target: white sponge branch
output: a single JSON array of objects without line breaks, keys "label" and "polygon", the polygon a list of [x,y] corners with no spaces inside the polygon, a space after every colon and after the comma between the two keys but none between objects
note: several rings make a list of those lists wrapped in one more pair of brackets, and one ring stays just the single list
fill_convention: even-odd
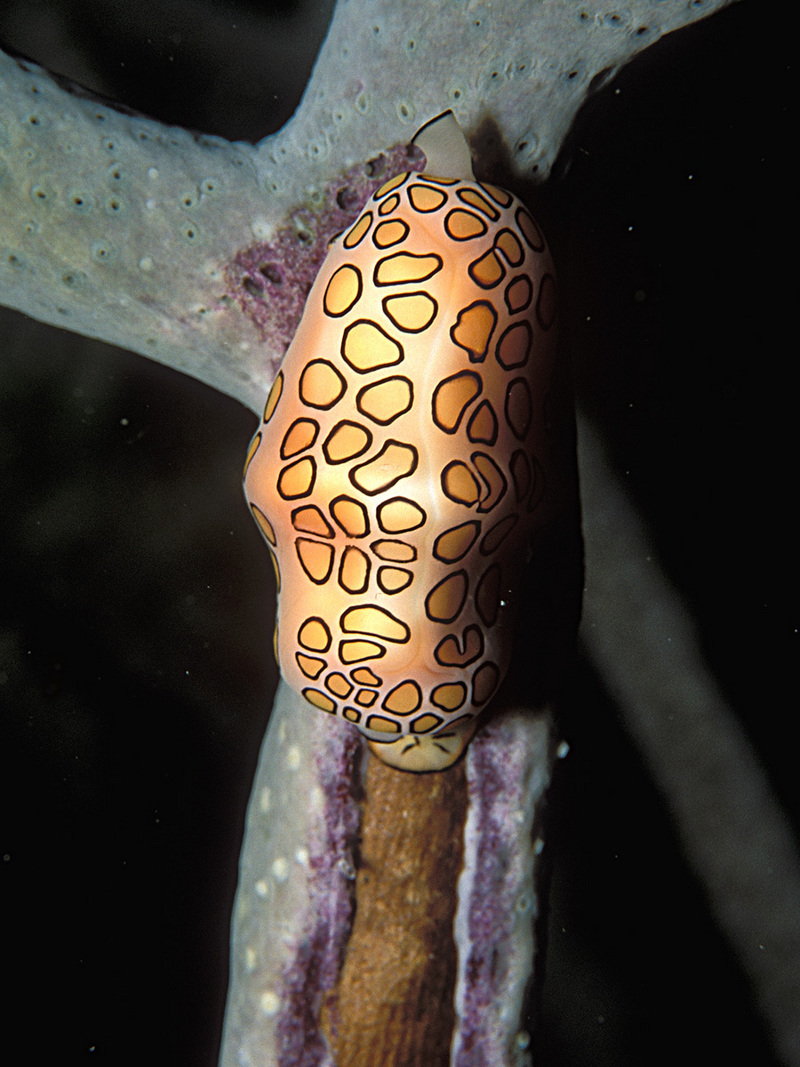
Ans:
[{"label": "white sponge branch", "polygon": [[477,172],[499,168],[518,178],[544,180],[583,101],[636,54],[666,34],[726,6],[728,0],[702,2],[629,0],[625,8],[607,14],[572,0],[495,5],[351,0],[338,5],[299,111],[280,132],[254,146],[191,133],[97,103],[30,63],[0,55],[0,301],[37,319],[130,349],[191,375],[258,410],[294,330],[329,237],[344,226],[388,168],[402,169],[403,149],[420,125],[450,107],[471,141]]}]

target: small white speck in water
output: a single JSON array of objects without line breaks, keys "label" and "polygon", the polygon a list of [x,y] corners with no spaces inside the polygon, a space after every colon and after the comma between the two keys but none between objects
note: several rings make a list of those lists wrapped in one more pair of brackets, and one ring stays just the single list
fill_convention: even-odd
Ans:
[{"label": "small white speck in water", "polygon": [[279,1005],[279,999],[275,992],[271,990],[267,990],[261,994],[260,1001],[261,1011],[266,1015],[271,1017],[278,1013]]},{"label": "small white speck in water", "polygon": [[559,759],[564,759],[569,752],[570,748],[569,744],[565,741],[562,741],[558,746],[556,753],[556,757]]},{"label": "small white speck in water", "polygon": [[285,857],[279,857],[274,860],[271,868],[272,874],[277,882],[285,882],[289,875],[289,863]]},{"label": "small white speck in water", "polygon": [[519,1031],[515,1038],[515,1045],[518,1050],[526,1050],[530,1045],[531,1040],[530,1035],[527,1031]]},{"label": "small white speck in water", "polygon": [[527,914],[533,910],[533,897],[523,892],[518,898],[515,905],[517,913],[522,915]]},{"label": "small white speck in water", "polygon": [[299,746],[293,745],[288,748],[286,759],[286,764],[289,769],[295,770],[300,766],[301,760],[301,752]]},{"label": "small white speck in water", "polygon": [[347,880],[353,880],[357,874],[351,861],[346,857],[341,857],[337,862],[337,866],[339,870]]},{"label": "small white speck in water", "polygon": [[262,217],[253,219],[251,223],[251,229],[254,236],[257,240],[267,240],[271,236],[273,229],[271,222],[267,219]]}]

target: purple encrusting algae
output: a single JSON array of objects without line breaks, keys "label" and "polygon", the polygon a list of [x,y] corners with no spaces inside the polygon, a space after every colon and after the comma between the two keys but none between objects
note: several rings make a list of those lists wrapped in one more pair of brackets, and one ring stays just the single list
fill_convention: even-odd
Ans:
[{"label": "purple encrusting algae", "polygon": [[301,937],[294,956],[284,969],[283,978],[285,993],[276,1031],[280,1062],[297,1067],[326,1067],[333,1062],[319,1022],[324,995],[336,985],[353,919],[355,891],[354,851],[360,827],[360,807],[355,793],[360,776],[359,762],[363,743],[355,730],[334,733],[316,762],[317,779],[323,795],[322,822],[309,842],[311,878],[309,885],[310,904],[307,927]]},{"label": "purple encrusting algae", "polygon": [[459,908],[466,907],[465,924],[457,924],[466,934],[466,944],[459,944],[460,964],[459,1022],[453,1053],[452,1067],[494,1067],[511,1062],[511,1045],[519,1032],[520,1019],[508,1022],[508,1004],[519,998],[518,977],[523,975],[523,986],[530,972],[535,898],[533,894],[531,820],[534,802],[546,783],[531,777],[531,754],[526,748],[527,733],[509,722],[492,723],[474,740],[469,754],[468,789],[470,813],[465,831],[465,866],[470,870],[464,885],[459,887]]},{"label": "purple encrusting algae", "polygon": [[413,146],[398,145],[368,162],[351,168],[326,189],[322,206],[314,209],[298,206],[292,217],[292,224],[281,228],[272,240],[259,242],[238,253],[226,269],[230,297],[235,298],[243,311],[256,325],[263,339],[270,342],[273,350],[282,356],[294,336],[309,292],[324,260],[330,241],[352,224],[371,195],[390,178],[399,173],[422,170],[425,156]]}]

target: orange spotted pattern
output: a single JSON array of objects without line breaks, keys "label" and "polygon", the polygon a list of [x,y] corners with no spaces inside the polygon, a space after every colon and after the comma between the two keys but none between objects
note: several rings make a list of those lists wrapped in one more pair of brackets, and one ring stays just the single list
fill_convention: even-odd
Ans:
[{"label": "orange spotted pattern", "polygon": [[517,198],[495,186],[414,174],[397,175],[376,192],[350,230],[335,239],[310,293],[304,315],[268,398],[262,423],[252,442],[245,470],[245,497],[273,555],[280,590],[275,647],[282,675],[310,706],[353,723],[373,742],[395,741],[402,735],[435,735],[475,717],[491,700],[508,666],[515,597],[523,571],[527,539],[546,510],[549,465],[545,410],[554,353],[555,286],[552,262],[539,228]]}]

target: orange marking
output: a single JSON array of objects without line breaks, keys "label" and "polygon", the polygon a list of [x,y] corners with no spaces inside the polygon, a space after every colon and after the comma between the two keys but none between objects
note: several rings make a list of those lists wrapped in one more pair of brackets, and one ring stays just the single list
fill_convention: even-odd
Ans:
[{"label": "orange marking", "polygon": [[349,264],[345,264],[334,273],[329,281],[323,297],[323,307],[328,314],[336,318],[345,314],[360,300],[363,289],[361,274],[357,268]]},{"label": "orange marking", "polygon": [[323,444],[323,451],[328,463],[333,464],[341,463],[361,455],[369,448],[372,442],[372,434],[359,424],[348,420],[343,420],[334,427]]},{"label": "orange marking", "polygon": [[486,662],[477,669],[473,677],[473,695],[472,700],[475,705],[480,705],[486,702],[493,694],[499,681],[499,669],[493,662]]},{"label": "orange marking", "polygon": [[400,344],[394,340],[373,321],[361,320],[347,327],[344,333],[341,346],[342,356],[353,369],[360,373],[366,373],[380,367],[395,364],[403,360],[403,350]]},{"label": "orange marking", "polygon": [[406,716],[417,710],[422,705],[422,695],[419,685],[414,681],[406,680],[393,688],[382,702],[381,707],[395,715]]},{"label": "orange marking", "polygon": [[500,216],[498,211],[474,188],[467,188],[457,190],[457,195],[460,200],[481,211],[488,216],[491,220],[496,221]]},{"label": "orange marking", "polygon": [[329,578],[333,563],[333,549],[331,545],[305,538],[297,538],[295,545],[298,558],[304,571],[315,584],[324,584]]},{"label": "orange marking", "polygon": [[480,498],[481,492],[480,487],[475,477],[466,465],[460,461],[453,461],[446,466],[442,472],[441,479],[443,491],[447,497],[457,503],[472,506],[477,503]]},{"label": "orange marking", "polygon": [[378,569],[377,576],[378,586],[388,595],[393,595],[399,593],[409,585],[413,579],[413,573],[405,569],[388,566],[383,566]]},{"label": "orange marking", "polygon": [[488,556],[494,554],[511,531],[517,524],[519,517],[517,514],[511,514],[502,519],[489,530],[481,541],[480,548],[481,554]]},{"label": "orange marking", "polygon": [[283,373],[279,371],[271,388],[267,398],[263,418],[264,423],[268,422],[272,416],[282,393],[284,378]]},{"label": "orange marking", "polygon": [[307,701],[317,708],[328,713],[335,714],[337,707],[336,703],[326,694],[318,690],[311,688],[304,688],[302,693]]},{"label": "orange marking", "polygon": [[396,643],[406,643],[410,637],[410,631],[408,626],[385,609],[377,606],[368,606],[358,606],[347,609],[340,618],[340,625],[343,632],[369,634]]},{"label": "orange marking", "polygon": [[430,619],[440,622],[450,623],[458,616],[464,605],[468,587],[467,571],[461,570],[450,575],[441,581],[429,592],[425,602],[427,615]]},{"label": "orange marking", "polygon": [[431,691],[430,698],[432,703],[441,708],[448,711],[455,711],[463,705],[467,696],[467,687],[461,682],[441,684],[437,686]]},{"label": "orange marking", "polygon": [[419,254],[399,252],[380,260],[375,268],[374,275],[375,284],[381,286],[425,281],[442,269],[443,261],[438,254]]},{"label": "orange marking", "polygon": [[271,524],[264,513],[255,504],[251,503],[251,511],[262,533],[269,543],[274,546],[276,545],[276,538],[274,530]]},{"label": "orange marking", "polygon": [[399,481],[412,475],[417,468],[418,456],[416,447],[389,439],[384,445],[380,452],[372,459],[352,469],[349,474],[350,479],[354,486],[369,495],[374,495],[390,488]]},{"label": "orange marking", "polygon": [[400,198],[396,193],[382,202],[379,206],[378,211],[380,216],[386,216],[392,213],[397,208],[400,203]]},{"label": "orange marking", "polygon": [[376,228],[373,234],[372,240],[376,247],[383,249],[398,243],[405,239],[409,232],[409,228],[407,224],[400,220],[393,220],[380,223]]},{"label": "orange marking", "polygon": [[422,292],[386,297],[383,301],[384,312],[393,324],[405,332],[419,333],[427,329],[433,321],[437,312],[436,302],[426,293]]},{"label": "orange marking", "polygon": [[464,630],[460,643],[456,634],[449,634],[440,642],[434,653],[436,661],[444,666],[451,666],[464,667],[475,661],[483,654],[484,644],[483,633],[477,625],[470,625]]},{"label": "orange marking", "polygon": [[363,707],[372,707],[379,694],[373,689],[359,689],[354,698],[356,703]]},{"label": "orange marking", "polygon": [[517,224],[525,239],[532,249],[537,252],[545,251],[546,243],[541,231],[535,221],[525,209],[521,206],[516,209],[515,217]]},{"label": "orange marking", "polygon": [[369,559],[364,552],[354,546],[347,546],[343,553],[339,571],[339,583],[344,590],[351,594],[361,594],[367,590],[371,565]]},{"label": "orange marking", "polygon": [[346,390],[345,380],[332,364],[326,360],[316,359],[307,363],[300,378],[299,393],[301,400],[310,406],[324,410],[328,410],[336,404]]},{"label": "orange marking", "polygon": [[397,175],[385,182],[374,194],[373,199],[378,201],[389,193],[398,188],[408,179],[409,173],[405,172]]},{"label": "orange marking", "polygon": [[316,680],[327,665],[326,661],[315,657],[312,657],[300,652],[295,652],[295,658],[303,674],[312,680]]},{"label": "orange marking", "polygon": [[489,340],[497,319],[497,313],[490,303],[482,300],[476,302],[459,312],[455,325],[451,328],[451,336],[455,344],[467,351],[472,362],[480,362],[484,360],[488,349]]},{"label": "orange marking", "polygon": [[301,498],[309,494],[314,484],[316,473],[316,466],[313,458],[305,457],[284,468],[279,475],[277,486],[280,494],[285,500],[291,500]]},{"label": "orange marking", "polygon": [[384,532],[390,534],[404,533],[418,528],[424,524],[427,518],[425,511],[412,501],[402,497],[398,497],[380,504],[377,510],[378,523]]},{"label": "orange marking", "polygon": [[353,538],[359,538],[367,535],[370,530],[369,518],[365,507],[359,502],[347,496],[340,496],[330,503],[330,510],[334,519],[344,533]]},{"label": "orange marking", "polygon": [[312,534],[321,537],[330,538],[334,537],[334,531],[317,507],[314,504],[294,509],[291,516],[293,528],[299,532]]},{"label": "orange marking", "polygon": [[505,414],[510,427],[515,436],[520,440],[524,440],[530,427],[532,412],[532,400],[528,383],[524,378],[516,378],[508,386],[505,402]]},{"label": "orange marking", "polygon": [[475,452],[470,456],[486,486],[486,493],[482,495],[479,511],[485,513],[491,511],[499,502],[505,493],[507,486],[507,481],[501,470],[489,455],[479,452]]},{"label": "orange marking", "polygon": [[260,445],[262,437],[261,432],[257,432],[254,436],[250,443],[245,461],[243,474],[246,476],[248,468],[252,459],[256,453]]},{"label": "orange marking", "polygon": [[447,194],[441,190],[420,184],[411,184],[408,189],[408,197],[413,208],[420,213],[428,213],[437,210],[447,202]]},{"label": "orange marking", "polygon": [[382,684],[382,679],[375,675],[369,668],[361,667],[351,671],[351,676],[359,685],[378,686]]},{"label": "orange marking", "polygon": [[343,699],[348,697],[354,688],[345,676],[338,672],[332,672],[325,680],[326,687],[333,693]]},{"label": "orange marking", "polygon": [[367,728],[377,732],[388,733],[401,733],[401,728],[400,724],[383,716],[377,715],[370,715],[366,723]]},{"label": "orange marking", "polygon": [[499,565],[495,563],[488,567],[478,582],[475,592],[475,603],[481,619],[488,628],[493,627],[497,619],[500,606],[500,586],[501,574]]},{"label": "orange marking", "polygon": [[381,425],[387,425],[410,409],[413,403],[413,387],[410,380],[401,376],[392,376],[372,385],[363,387],[358,393],[356,404],[360,412]]},{"label": "orange marking", "polygon": [[426,713],[412,721],[410,725],[411,731],[416,734],[428,733],[434,729],[444,721],[441,717],[431,713]]},{"label": "orange marking", "polygon": [[505,293],[505,301],[509,311],[515,313],[525,310],[530,304],[532,297],[532,286],[528,276],[522,275],[511,281],[507,287]]},{"label": "orange marking", "polygon": [[501,336],[496,346],[496,355],[499,363],[508,370],[523,366],[527,363],[531,351],[532,341],[532,331],[528,321],[521,321],[508,327]]},{"label": "orange marking", "polygon": [[449,212],[445,220],[444,228],[447,234],[455,241],[464,241],[473,239],[486,233],[488,228],[487,224],[483,219],[469,211],[460,208],[456,208]]},{"label": "orange marking", "polygon": [[345,248],[350,249],[354,248],[361,242],[371,226],[373,216],[371,212],[367,211],[358,219],[344,239],[343,244]]},{"label": "orange marking", "polygon": [[468,273],[478,285],[485,289],[489,289],[498,285],[505,275],[506,270],[494,250],[490,249],[469,266]]},{"label": "orange marking", "polygon": [[324,653],[328,651],[331,643],[331,634],[326,624],[320,618],[309,618],[301,626],[298,633],[298,642],[305,649]]},{"label": "orange marking", "polygon": [[475,397],[481,392],[483,385],[481,377],[473,371],[462,371],[440,382],[434,391],[432,402],[432,411],[434,422],[445,432],[449,434],[455,433],[466,409]]},{"label": "orange marking", "polygon": [[398,540],[387,540],[383,539],[371,543],[370,547],[378,558],[390,562],[408,563],[416,560],[417,554],[415,547]]},{"label": "orange marking", "polygon": [[477,443],[483,443],[494,446],[497,436],[498,428],[498,422],[491,404],[488,400],[482,400],[469,420],[467,428],[467,435],[470,441]]},{"label": "orange marking", "polygon": [[347,640],[339,642],[339,658],[342,663],[347,664],[383,657],[387,649],[377,643],[363,640]]},{"label": "orange marking", "polygon": [[280,452],[281,458],[285,460],[309,448],[315,443],[319,430],[319,425],[313,420],[298,417],[292,424],[286,434],[281,445]]},{"label": "orange marking", "polygon": [[502,229],[495,239],[495,248],[499,250],[510,265],[515,267],[520,265],[524,259],[525,253],[517,237],[509,229]]},{"label": "orange marking", "polygon": [[434,543],[433,552],[434,557],[446,563],[456,562],[465,556],[474,543],[480,531],[481,526],[480,522],[471,520],[450,529],[439,535]]},{"label": "orange marking", "polygon": [[484,190],[500,207],[505,208],[509,207],[513,199],[512,195],[507,191],[486,182],[479,183]]}]

